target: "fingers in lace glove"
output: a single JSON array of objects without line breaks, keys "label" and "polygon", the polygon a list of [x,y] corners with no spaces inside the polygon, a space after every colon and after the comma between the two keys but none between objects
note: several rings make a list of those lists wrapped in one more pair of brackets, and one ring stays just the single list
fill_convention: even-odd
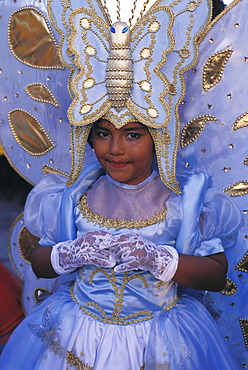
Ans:
[{"label": "fingers in lace glove", "polygon": [[106,233],[106,234],[99,245],[100,250],[101,249],[105,249],[114,250],[120,243],[124,243],[129,239],[132,234],[127,234],[115,235],[108,233]]},{"label": "fingers in lace glove", "polygon": [[110,268],[116,265],[116,261],[113,255],[110,250],[106,249],[99,250],[99,244],[104,243],[111,238],[112,234],[100,231],[96,232],[89,232],[84,234],[78,238],[72,241],[71,240],[63,242],[57,244],[52,248],[51,257],[51,263],[54,270],[59,275],[71,272],[77,268],[86,265],[94,265],[99,267]]},{"label": "fingers in lace glove", "polygon": [[153,243],[135,234],[129,234],[131,235],[126,235],[121,238],[113,253],[115,260],[121,259],[121,263],[113,269],[117,272],[121,272],[135,270],[139,270],[137,269],[148,271],[154,275],[158,279],[164,281],[168,281],[172,279],[178,267],[178,253],[173,247],[161,245],[157,246]]}]

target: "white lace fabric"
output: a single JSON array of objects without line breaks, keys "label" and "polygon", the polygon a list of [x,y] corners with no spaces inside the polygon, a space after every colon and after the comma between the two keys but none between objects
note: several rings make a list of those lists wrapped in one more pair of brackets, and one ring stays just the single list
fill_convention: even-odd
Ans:
[{"label": "white lace fabric", "polygon": [[160,245],[156,246],[154,243],[136,234],[116,235],[104,232],[98,231],[96,232],[89,232],[72,241],[71,240],[59,243],[53,247],[51,255],[51,261],[54,271],[59,275],[74,271],[76,268],[91,264],[99,267],[108,268],[113,268],[117,272],[121,272],[135,270],[141,270],[148,271],[154,275],[157,279],[164,281],[169,281],[175,274],[178,264],[178,254],[174,247]]},{"label": "white lace fabric", "polygon": [[122,235],[115,239],[117,245],[113,252],[114,257],[116,260],[120,260],[120,264],[113,269],[117,272],[121,272],[133,270],[143,270],[148,271],[154,275],[158,279],[164,281],[168,281],[172,279],[178,267],[178,253],[173,247],[162,245],[156,245],[152,242],[135,234],[129,234],[127,235]]},{"label": "white lace fabric", "polygon": [[84,234],[78,238],[72,241],[71,240],[59,243],[54,246],[52,250],[51,257],[51,261],[54,271],[59,275],[71,272],[75,270],[76,268],[91,264],[99,267],[110,268],[116,265],[116,261],[113,256],[111,251],[108,249],[100,249],[99,246],[104,243],[105,239],[109,240],[114,236],[107,233],[95,231],[96,232],[89,232]]}]

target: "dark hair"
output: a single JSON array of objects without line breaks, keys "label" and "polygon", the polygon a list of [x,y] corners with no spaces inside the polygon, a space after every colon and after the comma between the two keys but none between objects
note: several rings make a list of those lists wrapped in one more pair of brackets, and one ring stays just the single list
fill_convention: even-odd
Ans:
[{"label": "dark hair", "polygon": [[93,134],[93,125],[92,127],[89,134],[87,141],[87,142],[90,146],[93,150],[93,136],[92,138]]},{"label": "dark hair", "polygon": [[87,142],[93,150],[93,128],[95,124],[101,120],[102,119],[98,119],[98,120],[94,122],[89,133],[88,137]]}]

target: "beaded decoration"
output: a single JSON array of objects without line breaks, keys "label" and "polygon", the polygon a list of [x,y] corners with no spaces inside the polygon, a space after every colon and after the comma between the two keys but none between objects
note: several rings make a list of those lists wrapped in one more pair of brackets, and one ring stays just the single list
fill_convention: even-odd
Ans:
[{"label": "beaded decoration", "polygon": [[[83,2],[76,0],[48,0],[48,9],[50,18],[54,26],[62,36],[60,47],[60,56],[64,63],[72,72],[71,77],[68,82],[72,98],[68,111],[68,117],[71,125],[73,164],[68,185],[73,184],[78,178],[82,168],[85,149],[85,141],[91,126],[97,119],[104,118],[110,121],[116,128],[120,128],[130,122],[137,121],[148,127],[154,140],[160,175],[164,183],[175,192],[180,192],[176,178],[176,160],[180,127],[178,113],[178,106],[181,102],[185,91],[183,73],[196,63],[198,48],[197,41],[203,28],[207,26],[211,7],[207,0],[178,0],[172,1],[160,0],[143,2],[140,15],[133,26],[137,0],[131,6],[131,16],[128,24],[121,13],[121,6],[128,8],[127,4],[117,0],[117,21],[113,23],[110,14],[110,7],[106,1],[90,0]],[[80,134],[76,133],[75,127],[81,127]]]}]

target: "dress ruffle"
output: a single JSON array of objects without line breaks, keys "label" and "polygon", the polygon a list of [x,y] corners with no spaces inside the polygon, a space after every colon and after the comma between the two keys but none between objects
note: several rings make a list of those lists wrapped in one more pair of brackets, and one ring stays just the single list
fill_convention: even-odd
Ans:
[{"label": "dress ruffle", "polygon": [[[56,292],[39,306],[21,323],[18,329],[12,335],[11,341],[17,345],[13,356],[13,347],[7,344],[1,362],[1,370],[8,370],[18,369],[22,370],[67,369],[73,370],[77,369],[114,370],[118,365],[118,370],[136,370],[145,369],[149,370],[162,369],[192,370],[197,369],[210,370],[234,370],[238,367],[226,347],[224,341],[211,317],[205,308],[193,298],[186,295],[181,296],[177,304],[169,310],[156,312],[153,319],[140,323],[123,326],[106,324],[92,318],[81,311],[79,305],[72,301],[70,295],[70,283],[65,283],[59,287]],[[25,345],[19,352],[18,347],[22,342],[25,337]]]}]

